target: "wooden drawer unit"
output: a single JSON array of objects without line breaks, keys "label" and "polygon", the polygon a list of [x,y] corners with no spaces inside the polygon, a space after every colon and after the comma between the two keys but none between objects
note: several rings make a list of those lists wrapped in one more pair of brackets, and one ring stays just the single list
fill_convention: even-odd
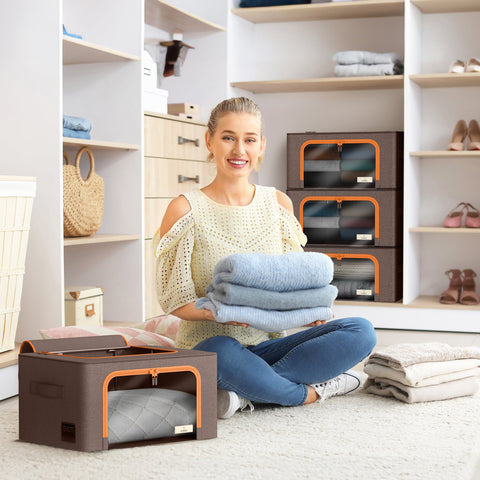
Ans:
[{"label": "wooden drawer unit", "polygon": [[144,143],[145,156],[159,157],[177,159],[187,159],[205,161],[208,155],[208,151],[205,145],[205,136],[206,126],[202,124],[185,121],[170,119],[147,115],[144,118],[144,123],[145,145]]},{"label": "wooden drawer unit", "polygon": [[215,175],[215,165],[211,163],[187,160],[179,160],[147,157],[145,159],[145,197],[164,197],[173,198],[183,193],[209,184],[213,179]]},{"label": "wooden drawer unit", "polygon": [[160,226],[164,214],[171,200],[185,192],[208,185],[214,178],[216,173],[215,164],[207,161],[208,151],[205,145],[206,124],[174,116],[147,113],[144,117],[144,148],[145,152],[144,165],[144,195],[145,229],[144,233],[145,245],[145,315],[147,319],[164,314],[157,300],[155,280],[156,261],[151,248],[151,239]]}]

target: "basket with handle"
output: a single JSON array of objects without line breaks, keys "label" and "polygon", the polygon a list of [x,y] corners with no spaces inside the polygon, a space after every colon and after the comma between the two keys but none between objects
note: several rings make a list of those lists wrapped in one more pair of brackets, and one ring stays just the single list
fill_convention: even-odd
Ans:
[{"label": "basket with handle", "polygon": [[20,311],[20,306],[25,268],[25,263],[33,201],[36,189],[36,180],[32,177],[22,177],[0,176],[0,352],[11,350],[15,348],[15,338]]},{"label": "basket with handle", "polygon": [[[74,166],[70,164],[68,157],[65,153],[64,158],[66,163],[63,167],[63,213],[64,237],[71,237],[88,236],[97,232],[101,225],[103,216],[104,200],[104,180],[94,171],[95,165],[93,154],[88,147],[82,147],[77,153]],[[80,169],[80,158],[85,151],[88,155],[90,160],[90,170],[86,180],[82,177]]]}]

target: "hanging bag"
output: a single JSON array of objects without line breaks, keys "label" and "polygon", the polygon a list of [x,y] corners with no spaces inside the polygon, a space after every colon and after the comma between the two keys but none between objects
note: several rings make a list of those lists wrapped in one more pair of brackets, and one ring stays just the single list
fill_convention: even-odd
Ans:
[{"label": "hanging bag", "polygon": [[[70,165],[68,157],[64,152],[64,158],[67,164],[63,166],[63,202],[64,236],[69,237],[87,236],[96,233],[101,225],[103,216],[104,200],[104,180],[94,172],[94,158],[92,153],[89,148],[83,147],[78,151],[75,161],[75,165]],[[82,178],[79,166],[81,157],[83,152],[87,152],[90,159],[90,170],[86,179]]]}]

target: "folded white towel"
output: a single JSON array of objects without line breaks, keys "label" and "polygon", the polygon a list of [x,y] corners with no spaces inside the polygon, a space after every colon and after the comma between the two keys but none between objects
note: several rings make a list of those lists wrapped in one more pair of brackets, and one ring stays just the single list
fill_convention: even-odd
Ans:
[{"label": "folded white towel", "polygon": [[409,386],[418,387],[433,385],[466,377],[480,375],[480,360],[474,359],[463,359],[441,362],[426,362],[413,365],[406,367],[402,370],[395,369],[385,366],[373,363],[367,363],[364,367],[364,372],[368,374],[370,378],[385,378],[393,380]]},{"label": "folded white towel", "polygon": [[394,52],[381,53],[366,51],[359,51],[352,50],[348,51],[343,51],[335,53],[333,57],[333,61],[341,65],[360,64],[370,65],[379,64],[388,64],[402,62],[401,56]]},{"label": "folded white towel", "polygon": [[431,343],[411,343],[395,344],[379,349],[370,356],[366,363],[374,363],[387,366],[396,369],[400,369],[417,363],[428,362],[441,362],[450,360],[469,359],[480,359],[480,348],[473,346],[452,346],[442,343],[433,342]]},{"label": "folded white towel", "polygon": [[476,377],[467,377],[462,379],[446,382],[436,385],[421,387],[410,387],[389,379],[385,379],[379,378],[374,380],[369,378],[365,384],[365,388],[368,393],[374,394],[386,397],[393,397],[406,403],[414,403],[443,400],[466,396],[474,395],[478,389],[478,381]]},{"label": "folded white towel", "polygon": [[347,77],[370,76],[398,75],[403,73],[403,65],[396,63],[385,63],[383,64],[367,65],[363,64],[335,65],[334,70],[334,75],[338,77]]}]

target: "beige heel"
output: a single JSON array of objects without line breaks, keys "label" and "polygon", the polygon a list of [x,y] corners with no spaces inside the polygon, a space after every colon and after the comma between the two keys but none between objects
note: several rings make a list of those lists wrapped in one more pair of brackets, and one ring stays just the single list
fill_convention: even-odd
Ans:
[{"label": "beige heel", "polygon": [[461,289],[462,285],[461,271],[457,269],[452,269],[444,273],[449,277],[450,281],[448,289],[441,293],[439,301],[443,304],[454,304],[458,302],[460,289]]},{"label": "beige heel", "polygon": [[459,120],[456,124],[454,129],[450,143],[447,146],[447,150],[455,151],[459,151],[464,150],[464,142],[468,132],[466,122],[463,120]]}]

